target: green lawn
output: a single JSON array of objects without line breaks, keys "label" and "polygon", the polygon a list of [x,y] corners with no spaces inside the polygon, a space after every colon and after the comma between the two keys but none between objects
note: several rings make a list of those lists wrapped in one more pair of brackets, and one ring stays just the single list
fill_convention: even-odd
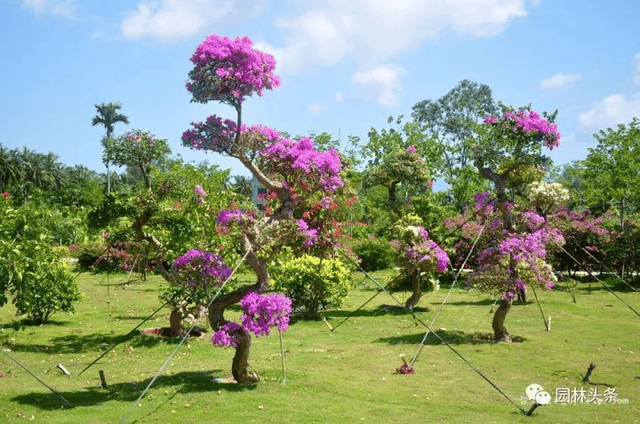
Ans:
[{"label": "green lawn", "polygon": [[[546,331],[537,304],[514,305],[505,323],[517,342],[502,345],[489,341],[492,301],[486,295],[454,289],[441,311],[440,306],[449,289],[425,295],[418,306],[428,309],[416,315],[427,324],[439,313],[433,329],[512,400],[515,406],[434,335],[429,336],[411,375],[395,374],[404,353],[410,360],[426,330],[410,315],[384,308],[395,301],[383,292],[332,332],[324,321],[294,323],[284,335],[287,380],[283,385],[279,335],[254,340],[250,361],[263,380],[252,387],[214,381],[229,375],[233,350],[214,347],[207,336],[185,342],[141,401],[136,400],[181,341],[135,334],[78,377],[78,373],[160,306],[158,299],[159,278],[122,285],[127,276],[81,275],[78,279],[83,297],[74,315],[56,314],[49,325],[15,330],[10,325],[15,319],[10,305],[0,309],[0,348],[19,361],[76,407],[66,408],[61,400],[2,352],[0,362],[0,422],[111,423],[120,421],[143,423],[351,423],[496,422],[579,423],[640,422],[640,318],[615,297],[595,284],[577,287],[575,304],[567,291],[537,292],[545,315],[551,317],[551,332]],[[353,278],[357,284],[341,309],[323,313],[334,327],[376,293],[357,273]],[[556,389],[581,390],[601,397],[608,388],[620,400],[617,404],[555,403]],[[525,387],[536,382],[552,395],[552,404],[538,408],[530,418],[517,408],[528,409],[532,402],[525,398]],[[168,325],[168,309],[163,309],[140,329]],[[639,293],[615,292],[638,311],[640,304]],[[581,381],[591,361],[597,365],[589,384]],[[103,369],[109,389],[100,388],[99,370]],[[74,375],[66,376],[56,366],[61,363]],[[389,273],[376,273],[383,285]],[[401,302],[408,294],[398,293]]]}]

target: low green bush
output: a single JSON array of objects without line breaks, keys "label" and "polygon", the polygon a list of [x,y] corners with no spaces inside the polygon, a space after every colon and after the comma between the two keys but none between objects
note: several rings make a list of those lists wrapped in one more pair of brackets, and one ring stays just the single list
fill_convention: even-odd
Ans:
[{"label": "low green bush", "polygon": [[0,306],[4,305],[8,300],[6,293],[13,295],[13,302],[17,315],[26,315],[29,323],[34,325],[46,323],[52,314],[58,311],[69,312],[74,310],[73,303],[80,299],[78,287],[68,266],[58,258],[44,236],[36,240],[27,240],[10,244],[4,241],[0,241],[0,280],[4,282],[0,287]]},{"label": "low green bush", "polygon": [[352,248],[354,252],[360,259],[360,267],[365,271],[369,272],[391,268],[395,265],[395,253],[389,242],[384,239],[377,238],[373,239],[366,239],[354,244]]},{"label": "low green bush", "polygon": [[350,272],[339,259],[324,259],[306,255],[301,257],[285,261],[277,265],[273,271],[272,275],[276,290],[286,293],[292,300],[292,306],[303,318],[314,319],[319,318],[319,311],[327,307],[339,307],[347,295],[351,285]]}]

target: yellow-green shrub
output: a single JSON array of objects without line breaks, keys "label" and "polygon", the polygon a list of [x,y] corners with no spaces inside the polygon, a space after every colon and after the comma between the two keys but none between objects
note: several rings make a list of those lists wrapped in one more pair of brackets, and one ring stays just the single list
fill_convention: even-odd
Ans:
[{"label": "yellow-green shrub", "polygon": [[286,293],[292,300],[294,310],[299,311],[304,318],[318,318],[320,310],[329,307],[339,307],[351,288],[350,272],[339,259],[322,259],[312,256],[304,255],[304,256],[279,263],[272,272],[272,276],[276,290]]}]

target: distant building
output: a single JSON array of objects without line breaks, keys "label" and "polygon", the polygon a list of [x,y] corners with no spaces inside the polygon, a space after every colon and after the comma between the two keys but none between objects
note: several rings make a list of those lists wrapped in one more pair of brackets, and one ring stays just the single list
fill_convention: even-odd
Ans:
[{"label": "distant building", "polygon": [[261,197],[266,194],[267,190],[258,180],[253,174],[252,176],[252,202],[255,204],[257,208],[262,209],[264,202]]}]

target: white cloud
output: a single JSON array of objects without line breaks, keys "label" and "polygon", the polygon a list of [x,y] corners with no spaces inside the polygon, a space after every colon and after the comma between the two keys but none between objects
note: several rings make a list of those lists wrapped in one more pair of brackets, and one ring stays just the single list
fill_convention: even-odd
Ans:
[{"label": "white cloud", "polygon": [[311,103],[307,105],[307,109],[310,113],[314,114],[318,114],[322,112],[327,109],[327,105],[326,104],[318,103]]},{"label": "white cloud", "polygon": [[597,102],[592,108],[578,116],[579,122],[583,129],[588,130],[599,129],[609,127],[613,127],[621,123],[628,123],[635,117],[640,116],[640,96],[638,95],[628,99],[624,94],[612,94],[601,101]]},{"label": "white cloud", "polygon": [[344,95],[343,94],[341,91],[336,91],[334,97],[336,103],[342,103],[344,99]]},{"label": "white cloud", "polygon": [[563,88],[578,81],[581,77],[580,73],[567,74],[559,73],[552,76],[541,81],[540,85],[542,89],[548,90],[559,89]]},{"label": "white cloud", "polygon": [[640,53],[639,53],[635,55],[635,72],[633,76],[633,82],[639,85],[640,85]]},{"label": "white cloud", "polygon": [[312,0],[302,3],[306,6],[297,16],[276,19],[275,25],[283,33],[283,46],[275,46],[259,42],[259,48],[274,55],[280,72],[298,73],[315,66],[331,66],[348,57],[354,57],[367,66],[382,63],[392,56],[416,49],[424,40],[437,38],[449,30],[459,34],[475,37],[490,37],[500,34],[513,20],[527,15],[526,0],[349,0]]},{"label": "white cloud", "polygon": [[164,0],[156,1],[144,0],[138,4],[136,9],[125,13],[120,26],[121,35],[125,38],[133,39],[144,38],[152,38],[167,42],[186,38],[199,33],[213,24],[227,24],[239,17],[247,17],[263,4],[263,0],[247,1],[241,2],[237,0]]},{"label": "white cloud", "polygon": [[35,15],[40,16],[50,15],[70,20],[76,19],[77,15],[77,6],[74,0],[55,1],[47,0],[24,0],[22,3],[23,7],[34,12]]},{"label": "white cloud", "polygon": [[377,102],[386,107],[390,108],[396,106],[399,102],[398,96],[401,86],[401,79],[407,73],[401,66],[390,64],[384,64],[374,68],[354,73],[351,80],[366,90],[365,97],[373,97]]}]

